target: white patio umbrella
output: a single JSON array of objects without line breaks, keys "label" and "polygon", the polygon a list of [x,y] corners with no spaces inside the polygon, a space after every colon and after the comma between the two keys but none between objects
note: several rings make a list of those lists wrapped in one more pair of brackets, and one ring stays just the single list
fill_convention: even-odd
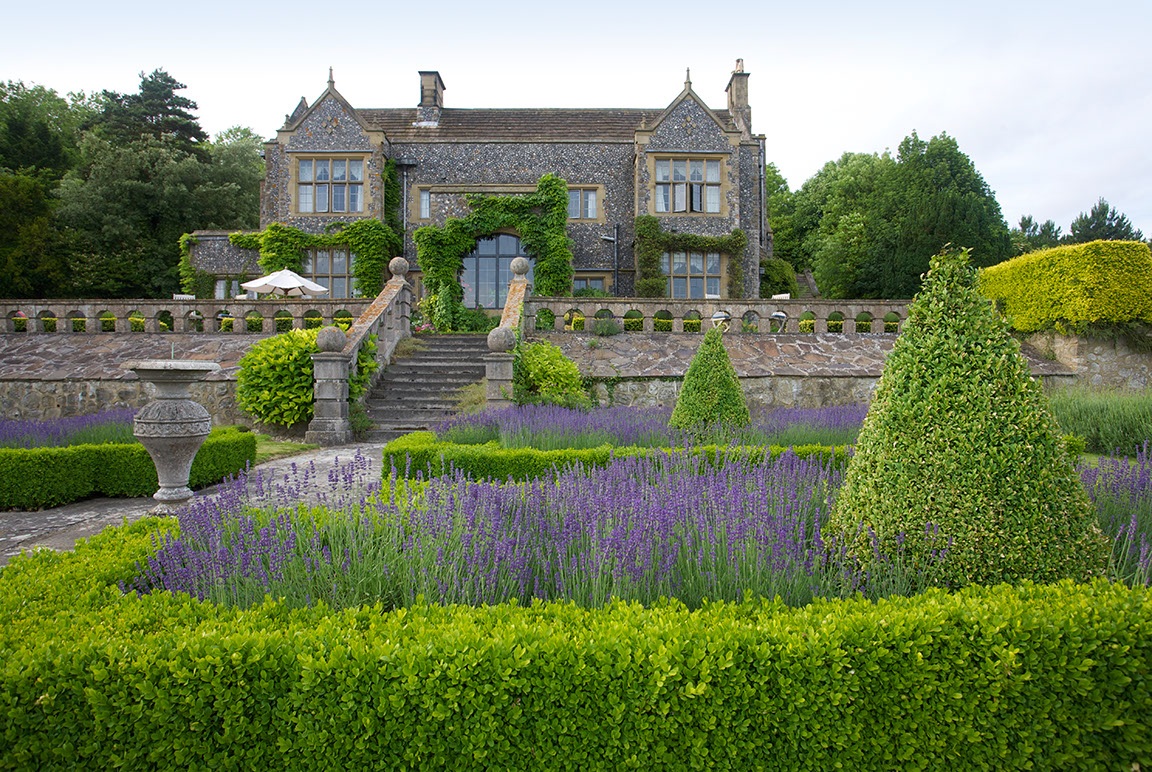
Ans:
[{"label": "white patio umbrella", "polygon": [[267,293],[288,296],[310,296],[327,294],[328,288],[307,279],[289,269],[283,269],[269,275],[240,284],[243,289],[260,293]]}]

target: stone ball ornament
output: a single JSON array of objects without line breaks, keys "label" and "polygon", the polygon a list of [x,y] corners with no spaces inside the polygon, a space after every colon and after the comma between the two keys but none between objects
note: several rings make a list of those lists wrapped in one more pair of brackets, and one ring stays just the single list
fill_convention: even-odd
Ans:
[{"label": "stone ball ornament", "polygon": [[501,353],[511,351],[516,342],[516,336],[514,331],[508,327],[495,327],[488,335],[487,340],[489,351]]},{"label": "stone ball ornament", "polygon": [[511,261],[510,268],[515,277],[523,277],[527,275],[531,266],[528,260],[522,256],[518,256]]},{"label": "stone ball ornament", "polygon": [[343,330],[335,326],[329,326],[320,330],[317,337],[317,345],[320,351],[333,353],[342,351],[347,343],[347,337]]},{"label": "stone ball ornament", "polygon": [[392,275],[396,277],[403,277],[409,272],[410,266],[406,259],[398,256],[393,258],[389,263],[389,270]]}]

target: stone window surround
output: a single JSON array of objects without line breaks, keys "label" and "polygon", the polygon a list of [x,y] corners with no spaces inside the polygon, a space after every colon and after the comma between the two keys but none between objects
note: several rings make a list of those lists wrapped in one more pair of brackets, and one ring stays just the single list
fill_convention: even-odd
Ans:
[{"label": "stone window surround", "polygon": [[[605,211],[605,186],[601,184],[569,184],[568,189],[570,193],[577,191],[581,192],[581,216],[568,218],[570,222],[591,223],[606,224]],[[596,213],[594,217],[585,216],[583,193],[589,191],[595,193],[596,207]]]},{"label": "stone window surround", "polygon": [[[688,300],[723,299],[727,298],[728,263],[731,257],[724,253],[704,252],[689,250],[673,250],[673,252],[665,252],[662,256],[662,271],[664,258],[668,258],[668,266],[671,267],[671,254],[683,252],[686,256],[686,266],[689,270],[683,273],[672,273],[665,271],[664,274],[667,278],[668,298],[676,300],[684,299]],[[693,297],[689,294],[682,298],[676,298],[673,294],[673,277],[696,278],[701,278],[705,280],[704,288],[707,292],[707,278],[719,278],[719,297]],[[690,273],[692,254],[702,255],[704,272],[699,274]],[[707,258],[708,254],[719,254],[719,274],[707,272]],[[690,281],[686,288],[690,294]]]},{"label": "stone window surround", "polygon": [[[289,207],[294,216],[312,217],[351,216],[366,216],[370,208],[368,199],[370,194],[369,182],[371,153],[363,151],[310,151],[308,152],[293,152],[289,154]],[[311,211],[304,212],[299,210],[299,164],[300,160],[363,160],[363,179],[359,183],[362,187],[359,211],[325,211],[321,212]]]},{"label": "stone window surround", "polygon": [[[648,199],[648,214],[660,217],[697,217],[720,218],[729,217],[728,196],[731,185],[729,172],[733,162],[729,154],[720,152],[709,152],[648,151],[645,158],[648,183],[647,187]],[[697,160],[708,161],[717,159],[720,163],[720,207],[718,212],[688,211],[681,212],[671,211],[656,211],[656,164],[658,160],[662,161]]]},{"label": "stone window surround", "polygon": [[573,291],[581,288],[575,285],[582,280],[586,282],[590,281],[600,281],[603,285],[597,288],[609,293],[613,292],[612,283],[612,275],[610,271],[604,272],[589,272],[579,271],[574,273],[573,280]]}]

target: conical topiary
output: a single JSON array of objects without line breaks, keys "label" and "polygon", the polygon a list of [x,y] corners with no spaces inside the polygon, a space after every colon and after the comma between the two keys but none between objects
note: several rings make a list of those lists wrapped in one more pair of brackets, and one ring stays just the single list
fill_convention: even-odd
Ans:
[{"label": "conical topiary", "polygon": [[713,326],[706,334],[687,371],[669,423],[670,427],[698,433],[706,429],[747,426],[750,422],[750,415],[740,382],[722,341],[722,329]]},{"label": "conical topiary", "polygon": [[[935,256],[920,292],[909,308],[908,321],[887,360],[830,519],[830,527],[854,540],[856,553],[866,558],[874,552],[866,529],[874,531],[879,554],[893,556],[899,551],[917,567],[931,566],[947,587],[1023,580],[1046,582],[1063,578],[1084,579],[1102,573],[1107,561],[1107,544],[1098,527],[1096,516],[1062,441],[1039,382],[1033,380],[1018,345],[976,286],[976,277],[965,251]],[[931,551],[944,547],[947,551],[942,564]]]}]

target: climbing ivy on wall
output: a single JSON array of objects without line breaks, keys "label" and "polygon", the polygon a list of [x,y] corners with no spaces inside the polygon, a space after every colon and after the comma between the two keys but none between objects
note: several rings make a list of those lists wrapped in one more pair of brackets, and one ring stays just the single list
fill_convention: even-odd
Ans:
[{"label": "climbing ivy on wall", "polygon": [[193,235],[185,233],[179,240],[180,257],[179,270],[182,292],[201,298],[211,298],[214,294],[216,277],[212,274],[195,268],[191,262],[191,247],[198,241]]},{"label": "climbing ivy on wall", "polygon": [[726,236],[707,236],[695,234],[666,232],[661,229],[659,220],[653,215],[641,215],[635,219],[635,251],[638,274],[635,286],[637,297],[665,297],[667,293],[667,278],[663,272],[661,263],[663,253],[677,251],[718,252],[728,255],[728,297],[742,297],[744,293],[744,279],[742,258],[747,245],[747,236],[742,230],[734,230]]},{"label": "climbing ivy on wall", "polygon": [[472,211],[463,218],[448,218],[443,227],[425,226],[413,233],[426,293],[439,296],[446,290],[457,307],[462,302],[463,292],[459,279],[464,257],[475,249],[477,240],[491,235],[503,229],[516,230],[527,253],[534,258],[534,286],[537,293],[543,295],[567,295],[571,293],[573,272],[571,240],[567,237],[567,183],[557,176],[549,174],[540,178],[535,193],[506,196],[470,194],[465,198]]},{"label": "climbing ivy on wall", "polygon": [[[329,249],[346,247],[357,256],[353,268],[356,290],[364,297],[375,297],[383,288],[387,265],[391,258],[403,252],[403,230],[400,218],[401,194],[395,162],[389,158],[383,170],[384,221],[366,218],[352,221],[331,223],[324,234],[313,234],[279,223],[271,223],[261,232],[229,234],[229,241],[236,247],[259,251],[258,265],[266,274],[286,268],[298,272],[302,271],[305,252],[310,249]],[[200,293],[190,287],[199,287],[206,276],[208,283],[207,297],[211,295],[215,277],[192,267],[190,257],[190,247],[196,240],[190,233],[180,239],[182,257],[180,267],[182,281],[185,291]]]}]

